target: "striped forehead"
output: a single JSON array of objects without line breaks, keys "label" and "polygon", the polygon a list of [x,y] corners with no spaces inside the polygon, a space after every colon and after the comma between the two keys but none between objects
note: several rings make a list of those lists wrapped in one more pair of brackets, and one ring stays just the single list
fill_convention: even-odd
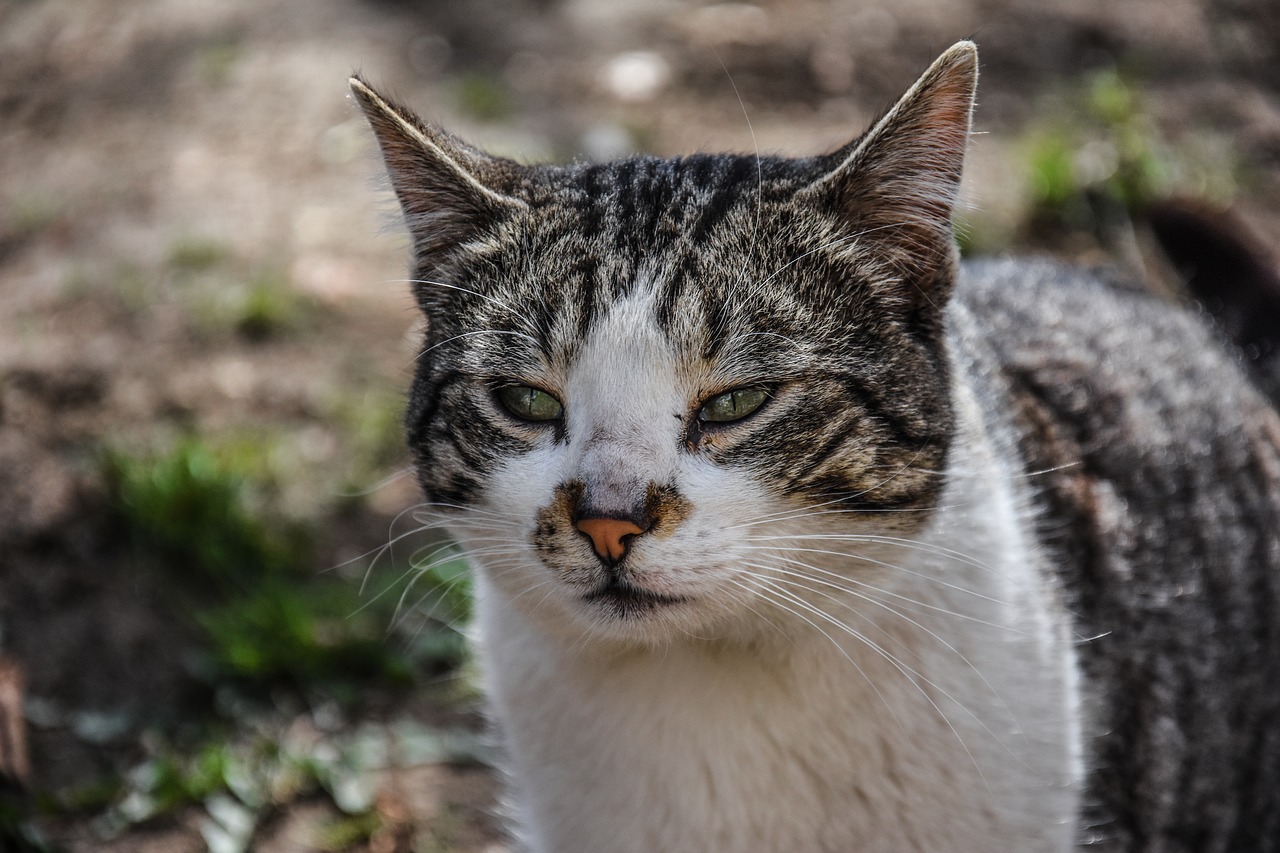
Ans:
[{"label": "striped forehead", "polygon": [[473,305],[479,311],[464,321],[473,326],[509,327],[522,333],[492,341],[508,351],[514,361],[562,372],[572,363],[601,323],[622,334],[620,324],[661,332],[668,346],[684,360],[713,360],[727,341],[750,349],[751,334],[786,335],[806,326],[809,309],[775,272],[795,273],[799,234],[808,230],[783,217],[789,206],[777,204],[794,192],[793,175],[779,174],[774,163],[746,158],[641,159],[614,164],[557,170],[548,178],[547,195],[535,199],[527,219],[507,232],[503,246],[478,269],[485,291],[495,297]]},{"label": "striped forehead", "polygon": [[593,325],[568,372],[566,387],[569,398],[588,411],[638,414],[662,412],[677,405],[682,396],[678,373],[686,358],[656,321],[654,310],[655,289],[650,281],[641,280],[625,295],[615,300]]},{"label": "striped forehead", "polygon": [[[696,396],[741,382],[783,377],[793,370],[802,370],[812,362],[800,339],[761,327],[749,307],[750,279],[736,276],[710,289],[698,286],[698,282],[673,283],[670,270],[642,270],[622,293],[614,296],[589,325],[583,339],[564,362],[570,378],[569,392],[598,397],[600,392],[582,384],[592,382],[612,391],[606,396],[629,395],[633,403],[654,407],[693,402]],[[724,294],[742,291],[727,300]]]}]

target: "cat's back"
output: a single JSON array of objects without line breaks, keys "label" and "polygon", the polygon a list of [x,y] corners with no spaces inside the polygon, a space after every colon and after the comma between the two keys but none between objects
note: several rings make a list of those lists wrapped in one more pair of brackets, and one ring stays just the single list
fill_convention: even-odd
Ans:
[{"label": "cat's back", "polygon": [[1218,850],[1280,850],[1280,422],[1271,404],[1247,382],[1236,358],[1198,317],[1134,287],[1046,262],[1001,261],[965,266],[952,308],[952,356],[1023,458],[1031,523],[1059,573],[1065,606],[1073,615],[1085,696],[1086,825],[1099,849]]}]

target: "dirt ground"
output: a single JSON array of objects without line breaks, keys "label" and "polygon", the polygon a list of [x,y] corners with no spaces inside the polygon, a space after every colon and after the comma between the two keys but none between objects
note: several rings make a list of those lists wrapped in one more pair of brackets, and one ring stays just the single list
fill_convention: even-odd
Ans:
[{"label": "dirt ground", "polygon": [[[982,59],[979,113],[966,186],[967,220],[981,247],[1001,251],[1026,246],[1036,175],[1027,166],[1027,146],[1043,129],[1070,122],[1084,81],[1118,73],[1138,95],[1146,137],[1197,166],[1181,171],[1176,190],[1227,199],[1260,239],[1280,247],[1280,7],[1270,0],[761,0],[755,4],[632,0],[0,0],[0,650],[24,672],[32,792],[56,791],[116,769],[154,726],[171,725],[192,697],[187,655],[192,630],[128,557],[107,510],[96,455],[102,446],[185,432],[284,432],[313,467],[338,466],[348,444],[325,401],[368,393],[394,398],[407,384],[417,320],[404,283],[405,250],[366,130],[345,93],[353,69],[472,141],[501,154],[532,160],[717,150],[817,153],[851,140],[941,50],[963,36],[977,39]],[[379,775],[378,807],[390,828],[327,850],[502,850],[497,781],[483,765],[426,759]],[[87,817],[41,817],[35,822],[46,841],[72,851],[179,851],[216,849],[201,830],[208,806],[194,806],[114,833]],[[371,494],[354,513],[321,522],[321,569],[378,547],[414,494],[409,477],[378,483],[404,465],[403,457],[363,483]],[[189,282],[268,276],[308,318],[288,334],[257,337],[226,327],[219,299]],[[322,848],[314,830],[336,814],[330,800],[317,796],[284,803],[240,848],[276,853]],[[334,724],[338,736],[369,719],[411,719],[480,731],[477,709],[425,689],[412,697],[370,698],[361,711]],[[1139,229],[1130,242],[1063,241],[1057,250],[1159,270]],[[303,515],[321,505],[304,494],[285,497]],[[113,735],[83,722],[123,720]]]}]

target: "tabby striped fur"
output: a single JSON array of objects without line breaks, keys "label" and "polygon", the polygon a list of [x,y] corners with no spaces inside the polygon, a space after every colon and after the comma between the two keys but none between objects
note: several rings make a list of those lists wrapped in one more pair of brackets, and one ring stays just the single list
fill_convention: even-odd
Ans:
[{"label": "tabby striped fur", "polygon": [[[796,159],[729,155],[629,159],[601,165],[524,166],[480,153],[353,78],[352,89],[374,128],[414,243],[413,288],[429,323],[409,401],[408,437],[424,492],[423,524],[447,527],[473,558],[486,685],[509,753],[517,835],[529,851],[1012,850],[1274,850],[1280,768],[1275,722],[1280,703],[1262,685],[1280,683],[1274,572],[1280,565],[1278,420],[1204,328],[1165,305],[1042,264],[960,269],[950,231],[977,74],[975,46],[965,41],[948,50],[866,135],[831,155]],[[1263,675],[1197,691],[1217,638],[1246,646]],[[704,405],[735,388],[767,391],[759,410],[728,423],[704,419]],[[555,398],[560,416],[533,421],[506,410],[500,390],[512,385]],[[1183,603],[1201,588],[1240,582],[1254,592],[1208,607]],[[587,534],[582,519],[617,520],[619,560]],[[1135,324],[1170,336],[1152,364],[1144,363]],[[1184,536],[1197,565],[1166,572]],[[1191,670],[1165,652],[1185,652],[1185,636],[1202,651]]]}]

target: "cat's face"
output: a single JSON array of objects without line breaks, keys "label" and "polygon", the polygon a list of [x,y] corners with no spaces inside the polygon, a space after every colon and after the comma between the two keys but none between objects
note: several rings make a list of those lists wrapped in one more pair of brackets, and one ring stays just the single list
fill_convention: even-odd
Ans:
[{"label": "cat's face", "polygon": [[[972,94],[972,57],[937,65],[868,136],[829,157],[798,160],[703,156],[677,160],[637,159],[601,166],[523,168],[471,150],[355,83],[379,137],[416,242],[416,294],[430,321],[409,406],[410,441],[430,507],[445,516],[495,590],[551,628],[650,643],[679,634],[733,634],[747,614],[812,593],[814,558],[852,533],[906,535],[923,523],[940,490],[951,425],[940,323],[954,265],[948,225]],[[878,545],[863,542],[860,568],[874,572]]]}]

